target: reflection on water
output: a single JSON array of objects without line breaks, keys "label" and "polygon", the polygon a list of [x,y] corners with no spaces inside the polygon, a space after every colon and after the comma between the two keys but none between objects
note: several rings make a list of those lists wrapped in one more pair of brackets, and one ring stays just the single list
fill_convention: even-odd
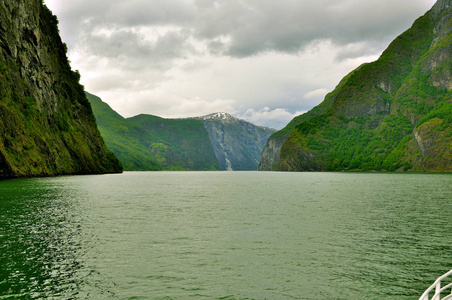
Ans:
[{"label": "reflection on water", "polygon": [[416,299],[437,277],[452,268],[452,246],[450,214],[452,210],[452,175],[424,174],[275,173],[247,172],[127,172],[121,175],[87,176],[0,181],[0,299],[130,299],[184,299],[188,298],[225,299],[311,299],[317,297],[336,299]]},{"label": "reflection on water", "polygon": [[78,272],[81,268],[83,254],[81,247],[81,222],[79,209],[70,189],[54,184],[45,179],[33,179],[31,180],[14,180],[0,182],[0,295],[15,295],[26,298],[44,298],[50,296],[66,298],[77,294],[78,286],[83,279]]}]

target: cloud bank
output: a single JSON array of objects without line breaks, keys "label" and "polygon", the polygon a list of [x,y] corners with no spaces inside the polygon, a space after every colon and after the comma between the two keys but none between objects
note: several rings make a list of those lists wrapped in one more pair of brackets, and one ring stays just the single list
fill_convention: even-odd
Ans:
[{"label": "cloud bank", "polygon": [[123,116],[146,113],[169,117],[197,116],[218,111],[225,111],[262,125],[281,128],[294,116],[311,108],[321,102],[325,94],[333,89],[340,79],[363,62],[375,60],[395,37],[410,27],[416,18],[423,14],[434,4],[434,0],[315,0],[120,0],[73,1],[57,0],[45,0],[46,5],[59,17],[61,34],[69,49],[69,55],[73,68],[81,71],[83,84],[89,92],[99,95]]}]

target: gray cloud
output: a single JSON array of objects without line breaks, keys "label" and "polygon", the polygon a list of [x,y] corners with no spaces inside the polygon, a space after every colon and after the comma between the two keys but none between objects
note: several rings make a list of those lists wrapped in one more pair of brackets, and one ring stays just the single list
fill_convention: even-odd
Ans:
[{"label": "gray cloud", "polygon": [[196,11],[190,1],[176,0],[129,0],[127,1],[114,1],[107,12],[105,20],[108,23],[116,23],[121,26],[135,26],[158,25],[165,25],[170,24],[185,25],[191,23],[195,17]]},{"label": "gray cloud", "polygon": [[240,57],[252,55],[265,51],[297,52],[315,40],[328,39],[341,45],[366,41],[373,42],[386,42],[400,32],[401,28],[407,28],[426,6],[424,1],[400,1],[386,0],[374,1],[348,0],[339,1],[323,0],[310,1],[288,0],[240,0],[229,1],[211,1],[207,4],[203,1],[197,1],[204,5],[198,5],[199,13],[194,24],[195,33],[198,38],[213,39],[220,36],[230,36],[231,44],[226,54]]},{"label": "gray cloud", "polygon": [[[223,54],[244,57],[267,51],[277,51],[293,53],[298,52],[315,40],[328,39],[341,45],[360,42],[386,43],[403,29],[407,28],[421,12],[425,11],[427,6],[424,0],[385,0],[371,1],[351,0],[334,1],[330,0],[280,0],[276,1],[272,0],[198,0],[194,2],[181,0],[101,0],[93,1],[81,0],[77,1],[47,0],[55,2],[61,19],[65,19],[61,26],[65,37],[72,43],[76,43],[79,35],[85,35],[97,28],[131,28],[151,26],[181,26],[193,34],[183,36],[187,39],[191,37],[205,41],[213,53],[218,53],[222,48]],[[219,42],[221,37],[228,37],[230,41],[229,46]],[[171,44],[163,44],[169,46],[166,50],[174,49]],[[117,35],[119,41],[124,35]],[[161,43],[168,42],[162,38]],[[175,51],[174,56],[181,55]],[[107,41],[106,46],[112,46]]]},{"label": "gray cloud", "polygon": [[68,45],[73,68],[78,69],[82,75],[82,82],[90,92],[96,93],[125,115],[148,113],[169,117],[186,116],[199,110],[201,115],[213,112],[208,110],[223,110],[258,122],[262,125],[278,124],[279,127],[296,114],[310,109],[322,100],[323,94],[318,91],[331,91],[342,77],[362,63],[376,58],[398,34],[409,28],[416,18],[423,14],[434,4],[434,0],[180,0],[44,0],[60,19],[60,29],[63,39]]},{"label": "gray cloud", "polygon": [[110,59],[111,64],[120,66],[125,69],[130,69],[134,70],[144,68],[150,68],[165,69],[171,67],[171,61],[175,58],[183,57],[188,54],[196,52],[192,45],[186,43],[188,38],[186,32],[180,31],[171,31],[157,37],[153,42],[146,39],[146,32],[139,32],[128,29],[114,28],[106,33],[84,34],[81,39],[84,50],[92,55]]}]

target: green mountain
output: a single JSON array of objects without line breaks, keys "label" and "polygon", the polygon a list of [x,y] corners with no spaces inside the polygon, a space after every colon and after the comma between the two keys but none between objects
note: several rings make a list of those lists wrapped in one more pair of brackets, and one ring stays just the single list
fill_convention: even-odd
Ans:
[{"label": "green mountain", "polygon": [[148,171],[167,170],[218,170],[218,164],[208,136],[201,121],[186,119],[165,119],[150,115],[141,115],[126,119],[120,115],[98,97],[87,93],[88,98],[92,106],[98,124],[99,130],[104,138],[108,148],[112,150],[123,164],[125,170],[133,171],[144,170]]},{"label": "green mountain", "polygon": [[80,174],[114,172],[119,172],[123,169],[114,154],[107,149],[98,131],[90,105],[85,96],[83,88],[79,83],[80,75],[71,70],[66,54],[66,46],[62,42],[59,35],[57,18],[43,5],[41,0],[20,1],[12,0],[5,0],[0,3],[0,178],[32,176],[43,176],[65,174]]},{"label": "green mountain", "polygon": [[257,126],[223,113],[218,113],[203,117],[183,119],[166,119],[150,115],[140,115],[130,118],[123,118],[99,98],[87,93],[88,98],[95,114],[99,129],[106,142],[107,146],[115,153],[122,163],[125,170],[256,170],[260,159],[260,155],[267,139],[275,130]]},{"label": "green mountain", "polygon": [[270,138],[263,153],[260,170],[303,171],[379,170],[386,171],[452,171],[452,21],[452,0],[439,0],[430,11],[416,21],[412,27],[394,40],[377,61],[363,65],[346,76],[331,94],[326,96],[324,102],[306,114],[296,118],[282,131],[277,133]]},{"label": "green mountain", "polygon": [[147,146],[147,141],[151,140],[156,138],[149,135],[147,131],[139,125],[124,118],[113,110],[110,106],[102,101],[99,97],[86,93],[87,97],[90,102],[95,115],[99,130],[103,137],[109,150],[113,151],[121,162],[125,170],[162,170],[164,166],[152,155],[151,155]]},{"label": "green mountain", "polygon": [[165,169],[184,170],[218,170],[218,162],[216,158],[208,135],[201,121],[192,119],[166,119],[155,116],[142,114],[128,119],[130,121],[140,125],[152,136],[156,138],[147,140],[146,144],[151,154],[156,157]]}]

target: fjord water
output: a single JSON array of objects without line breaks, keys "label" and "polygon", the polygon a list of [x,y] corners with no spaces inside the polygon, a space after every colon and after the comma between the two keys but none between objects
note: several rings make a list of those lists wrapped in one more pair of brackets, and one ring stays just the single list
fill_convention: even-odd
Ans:
[{"label": "fjord water", "polygon": [[83,176],[0,181],[0,299],[301,299],[416,299],[437,277],[452,268],[452,174],[280,173],[256,172],[127,172],[120,175]]}]

